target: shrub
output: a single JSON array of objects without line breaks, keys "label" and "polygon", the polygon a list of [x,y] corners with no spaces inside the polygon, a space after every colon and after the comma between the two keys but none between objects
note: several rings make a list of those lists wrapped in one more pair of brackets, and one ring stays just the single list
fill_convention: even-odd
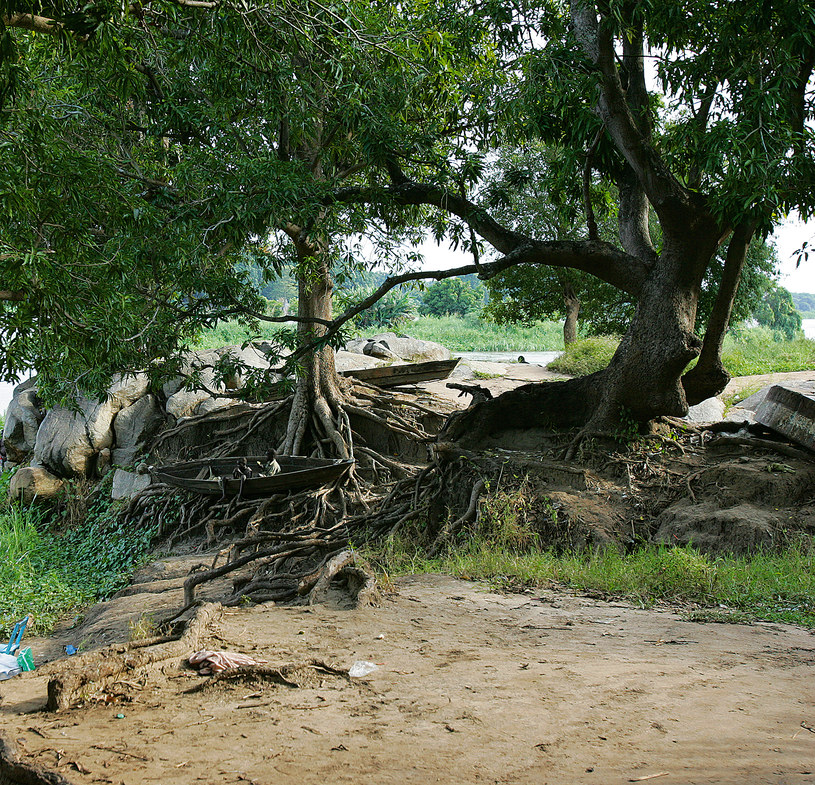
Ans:
[{"label": "shrub", "polygon": [[568,346],[562,355],[548,364],[547,369],[574,376],[583,376],[603,369],[609,364],[618,345],[620,339],[610,336],[600,336],[582,339]]}]

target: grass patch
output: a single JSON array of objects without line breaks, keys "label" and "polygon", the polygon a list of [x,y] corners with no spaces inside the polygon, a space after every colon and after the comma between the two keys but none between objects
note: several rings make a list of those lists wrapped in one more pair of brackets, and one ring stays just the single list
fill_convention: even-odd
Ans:
[{"label": "grass patch", "polygon": [[576,341],[565,349],[562,355],[546,366],[550,370],[574,376],[581,376],[590,374],[603,369],[608,365],[619,343],[619,339],[612,336],[597,336]]},{"label": "grass patch", "polygon": [[[609,598],[625,599],[646,608],[658,602],[690,604],[732,616],[731,621],[758,619],[815,627],[815,552],[799,546],[780,553],[766,553],[749,556],[707,556],[690,547],[645,546],[630,554],[623,554],[611,549],[596,553],[570,553],[564,554],[495,544],[477,536],[441,557],[428,560],[415,538],[395,539],[366,554],[372,563],[391,576],[415,573],[442,573],[468,579],[483,579],[501,587],[543,587],[558,585],[580,592],[598,593]],[[707,620],[714,620],[707,609]]]},{"label": "grass patch", "polygon": [[[32,616],[30,631],[39,634],[49,634],[60,617],[94,601],[108,597],[127,583],[133,570],[142,563],[157,533],[158,523],[141,529],[123,525],[118,518],[119,505],[109,499],[109,481],[84,509],[80,523],[71,525],[68,512],[48,513],[45,508],[29,507],[8,503],[0,509],[0,553],[5,554],[0,564],[0,632],[7,633],[15,621],[27,614]],[[0,477],[0,497],[6,497],[10,471]]]},{"label": "grass patch", "polygon": [[742,331],[738,336],[727,336],[723,347],[722,358],[724,366],[732,376],[741,376],[815,369],[815,341],[802,337],[791,340],[776,340],[772,331],[760,327]]},{"label": "grass patch", "polygon": [[253,329],[237,320],[219,321],[216,326],[201,333],[193,348],[197,350],[212,349],[228,346],[239,345],[251,340],[265,340],[274,342],[278,334],[282,328],[277,324],[264,322],[258,325],[257,329]]},{"label": "grass patch", "polygon": [[[432,341],[443,345],[452,351],[462,352],[481,351],[558,351],[563,349],[562,326],[556,322],[540,322],[530,327],[525,327],[518,325],[500,325],[480,319],[476,314],[469,314],[464,317],[449,316],[445,317],[426,316],[404,324],[400,328],[403,333],[417,339]],[[364,335],[372,335],[383,330],[367,330]]]}]

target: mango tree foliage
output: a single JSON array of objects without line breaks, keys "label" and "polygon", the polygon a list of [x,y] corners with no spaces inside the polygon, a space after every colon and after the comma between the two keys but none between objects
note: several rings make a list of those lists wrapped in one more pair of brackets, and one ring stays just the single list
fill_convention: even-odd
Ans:
[{"label": "mango tree foliage", "polygon": [[[3,117],[0,134],[9,164],[0,202],[3,275],[0,321],[4,346],[0,375],[10,380],[32,366],[40,372],[42,390],[56,398],[103,387],[111,372],[144,367],[157,372],[198,329],[225,315],[250,320],[264,310],[244,261],[248,252],[269,278],[293,260],[302,290],[325,284],[326,271],[344,261],[332,239],[374,228],[387,254],[401,234],[410,233],[420,211],[330,204],[339,185],[385,182],[398,161],[409,161],[414,172],[442,172],[454,159],[459,108],[470,100],[457,70],[479,45],[472,18],[446,17],[435,4],[325,4],[304,0],[247,7],[239,3],[150,3],[118,12],[98,10],[95,27],[45,37],[24,29],[6,29],[16,81],[13,109]],[[305,314],[305,327],[330,317],[330,300],[326,314]]]},{"label": "mango tree foliage", "polygon": [[[582,198],[586,231],[547,238],[499,222],[481,197],[439,188],[431,183],[394,183],[389,196],[408,204],[431,204],[460,218],[497,251],[497,258],[479,265],[486,278],[519,263],[587,272],[620,291],[636,305],[612,364],[601,375],[530,393],[509,394],[463,418],[452,433],[529,425],[531,412],[540,411],[542,423],[553,405],[568,416],[563,422],[585,425],[583,433],[612,430],[623,408],[642,422],[660,414],[683,415],[690,404],[721,391],[728,379],[719,355],[752,238],[765,236],[793,208],[806,219],[815,211],[815,145],[813,141],[815,34],[812,4],[803,0],[783,0],[731,2],[660,0],[576,0],[529,4],[527,49],[511,61],[520,72],[500,108],[506,134],[515,144],[527,137],[558,148],[558,167],[538,172],[551,182],[571,176],[573,192],[601,190],[615,194],[616,237],[602,237],[592,213],[592,198]],[[719,253],[724,261],[702,341],[697,331],[701,289]],[[658,223],[658,236],[651,232],[652,219]],[[698,361],[691,372],[684,371],[695,357]]]}]

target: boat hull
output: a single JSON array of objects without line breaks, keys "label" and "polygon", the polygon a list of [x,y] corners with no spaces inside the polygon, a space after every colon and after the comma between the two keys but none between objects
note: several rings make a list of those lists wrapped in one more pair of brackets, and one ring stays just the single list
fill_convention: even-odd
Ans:
[{"label": "boat hull", "polygon": [[414,384],[426,381],[442,380],[448,378],[459,362],[459,357],[448,360],[432,361],[421,363],[415,363],[345,371],[342,375],[354,378],[379,387],[389,387]]},{"label": "boat hull", "polygon": [[[258,476],[245,478],[241,488],[241,480],[231,477],[239,457],[209,459],[185,462],[168,466],[151,468],[151,473],[156,480],[196,493],[221,496],[224,492],[229,497],[240,494],[247,497],[263,497],[298,489],[320,487],[340,478],[349,471],[355,461],[309,458],[294,456],[278,456],[281,472],[271,476]],[[247,463],[250,467],[261,466],[266,462],[265,456],[245,456]],[[198,477],[203,471],[214,476],[203,478]]]}]

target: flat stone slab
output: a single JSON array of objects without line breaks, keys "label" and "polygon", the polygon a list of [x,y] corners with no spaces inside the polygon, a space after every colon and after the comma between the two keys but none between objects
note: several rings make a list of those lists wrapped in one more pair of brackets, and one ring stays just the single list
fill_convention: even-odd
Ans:
[{"label": "flat stone slab", "polygon": [[757,422],[786,436],[793,441],[815,452],[815,387],[811,392],[802,390],[800,386],[796,390],[776,384],[769,391],[756,410],[755,417]]}]

